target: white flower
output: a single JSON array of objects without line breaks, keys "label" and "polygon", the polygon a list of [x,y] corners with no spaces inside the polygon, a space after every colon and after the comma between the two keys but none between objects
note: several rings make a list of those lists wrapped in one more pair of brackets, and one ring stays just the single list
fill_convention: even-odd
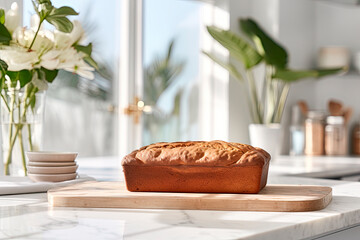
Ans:
[{"label": "white flower", "polygon": [[16,28],[20,26],[20,17],[19,12],[18,5],[15,1],[11,6],[11,9],[6,12],[5,17],[5,26],[9,31],[10,33],[14,32]]},{"label": "white flower", "polygon": [[54,35],[55,47],[58,49],[63,49],[71,47],[74,43],[80,42],[84,37],[85,32],[80,23],[80,22],[75,20],[74,22],[73,20],[73,28],[72,32],[68,33],[66,33],[56,30],[54,31]]},{"label": "white flower", "polygon": [[64,33],[59,31],[54,31],[54,36],[55,48],[58,49],[64,49],[69,48],[72,44],[72,42],[69,34]]},{"label": "white flower", "polygon": [[85,33],[84,29],[82,27],[81,23],[79,21],[75,20],[74,22],[73,20],[73,29],[71,33],[70,32],[70,36],[72,43],[73,44],[82,41],[84,37]]},{"label": "white flower", "polygon": [[45,68],[50,70],[54,70],[58,68],[59,62],[60,64],[59,56],[61,53],[61,51],[59,50],[51,50],[41,56],[41,66]]},{"label": "white flower", "polygon": [[31,30],[27,30],[26,28],[17,28],[14,32],[12,38],[13,36],[13,41],[17,42],[19,45],[25,48],[28,48],[30,45],[34,37],[35,33],[35,32]]},{"label": "white flower", "polygon": [[76,63],[71,66],[65,67],[64,70],[75,73],[84,78],[86,78],[92,80],[95,78],[93,71],[94,71],[94,68],[90,67],[85,61],[81,59],[80,61]]},{"label": "white flower", "polygon": [[43,55],[42,55],[40,63],[41,66],[50,70],[61,69],[77,74],[82,77],[90,79],[94,79],[94,73],[93,75],[94,68],[90,67],[83,59],[85,55],[80,52],[77,52],[76,48],[71,47],[66,49],[60,50],[54,49],[49,51]]},{"label": "white flower", "polygon": [[[31,48],[31,49],[39,52],[39,54],[49,50],[54,47],[53,38],[53,34],[49,31],[45,30],[43,31],[39,31],[39,32]],[[35,32],[31,29],[21,28],[17,28],[15,32],[13,34],[13,41],[17,42],[19,45],[25,48],[29,48],[35,36]]]},{"label": "white flower", "polygon": [[92,71],[94,71],[94,68],[90,67],[83,59],[85,55],[80,52],[78,52],[72,47],[62,51],[59,57],[60,62],[58,68],[61,69],[78,74],[82,77],[90,79],[94,79],[94,75]]},{"label": "white flower", "polygon": [[0,49],[0,58],[7,63],[9,72],[10,71],[18,71],[23,70],[25,69],[30,70],[34,68],[34,66],[38,60],[38,55],[34,52],[28,52],[27,49],[15,46],[8,46]]}]

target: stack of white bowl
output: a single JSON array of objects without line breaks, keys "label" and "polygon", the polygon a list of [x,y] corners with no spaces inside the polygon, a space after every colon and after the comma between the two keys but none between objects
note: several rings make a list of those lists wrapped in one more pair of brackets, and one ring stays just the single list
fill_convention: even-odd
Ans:
[{"label": "stack of white bowl", "polygon": [[77,177],[77,170],[78,166],[75,160],[78,154],[69,152],[42,152],[26,152],[28,160],[27,169],[28,176],[32,181],[37,182],[58,182],[72,180]]}]

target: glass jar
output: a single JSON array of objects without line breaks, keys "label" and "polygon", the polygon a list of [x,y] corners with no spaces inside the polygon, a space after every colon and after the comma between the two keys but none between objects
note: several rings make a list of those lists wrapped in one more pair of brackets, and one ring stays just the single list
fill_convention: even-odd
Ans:
[{"label": "glass jar", "polygon": [[299,155],[303,155],[304,153],[304,144],[305,140],[304,125],[304,118],[302,114],[298,105],[294,105],[292,108],[292,112],[290,130],[290,152],[289,150],[290,155],[294,156]]},{"label": "glass jar", "polygon": [[[25,154],[26,151],[38,151],[41,149],[42,139],[42,125],[44,114],[45,92],[39,92],[35,87],[27,91],[13,90],[15,89],[6,90],[1,91],[0,112],[1,142],[2,149],[3,170],[5,175],[18,176],[27,176],[27,164]],[[0,175],[4,175],[1,172]]]},{"label": "glass jar", "polygon": [[354,128],[352,132],[352,153],[356,155],[360,155],[360,123],[357,123]]},{"label": "glass jar", "polygon": [[309,111],[305,120],[305,154],[308,155],[324,155],[324,142],[325,122],[325,118],[326,116],[324,112],[318,111]]},{"label": "glass jar", "polygon": [[347,137],[346,128],[345,124],[344,117],[340,116],[328,116],[326,120],[327,126],[326,124],[325,131],[325,151],[326,155],[346,155],[347,153]]}]

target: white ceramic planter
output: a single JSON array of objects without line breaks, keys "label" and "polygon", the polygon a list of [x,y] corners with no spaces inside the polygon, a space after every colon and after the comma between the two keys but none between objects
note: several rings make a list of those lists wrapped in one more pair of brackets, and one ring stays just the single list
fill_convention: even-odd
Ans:
[{"label": "white ceramic planter", "polygon": [[251,145],[255,147],[259,147],[265,150],[269,153],[270,153],[272,159],[275,159],[280,153],[282,148],[283,142],[283,132],[280,124],[271,124],[267,125],[263,124],[250,124],[249,127],[249,132]]}]

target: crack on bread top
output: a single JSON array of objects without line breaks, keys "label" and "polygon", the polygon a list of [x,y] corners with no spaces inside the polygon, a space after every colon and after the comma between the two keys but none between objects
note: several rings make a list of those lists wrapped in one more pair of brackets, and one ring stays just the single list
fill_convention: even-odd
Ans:
[{"label": "crack on bread top", "polygon": [[146,165],[153,166],[157,165],[177,166],[181,165],[192,166],[218,166],[247,165],[265,165],[270,159],[270,155],[265,151],[259,148],[256,148],[249,145],[237,143],[232,143],[221,141],[192,141],[188,142],[157,143],[146,146],[139,149],[124,157],[121,165]]}]

